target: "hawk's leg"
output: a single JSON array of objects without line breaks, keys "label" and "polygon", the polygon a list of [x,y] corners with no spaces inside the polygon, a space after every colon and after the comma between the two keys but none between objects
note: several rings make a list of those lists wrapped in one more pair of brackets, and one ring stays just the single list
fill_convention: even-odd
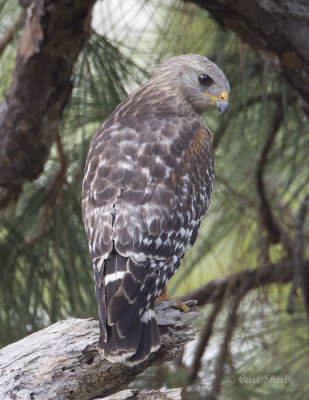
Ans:
[{"label": "hawk's leg", "polygon": [[189,307],[181,302],[182,301],[173,298],[169,295],[168,290],[166,285],[165,285],[161,293],[154,302],[159,303],[163,301],[172,301],[176,303],[176,307],[180,309],[183,312],[187,312],[189,311]]}]

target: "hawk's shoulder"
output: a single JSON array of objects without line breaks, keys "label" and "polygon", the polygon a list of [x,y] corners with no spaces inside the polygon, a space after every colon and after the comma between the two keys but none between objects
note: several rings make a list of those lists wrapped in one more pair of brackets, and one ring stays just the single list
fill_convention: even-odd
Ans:
[{"label": "hawk's shoulder", "polygon": [[[83,209],[84,221],[91,251],[93,257],[108,256],[114,245],[121,254],[128,255],[139,251],[146,246],[145,254],[155,253],[158,249],[158,244],[185,223],[187,230],[183,239],[185,248],[193,230],[207,210],[212,186],[213,167],[210,135],[202,120],[191,114],[179,115],[169,113],[154,114],[146,119],[136,118],[130,126],[124,125],[118,121],[111,125],[108,121],[102,126],[94,137],[90,147],[83,185]],[[205,193],[203,175],[208,173],[209,177],[206,183],[209,192]],[[172,240],[167,240],[168,249],[171,253],[175,247],[169,244]],[[151,241],[151,237],[158,239],[155,246]]]}]

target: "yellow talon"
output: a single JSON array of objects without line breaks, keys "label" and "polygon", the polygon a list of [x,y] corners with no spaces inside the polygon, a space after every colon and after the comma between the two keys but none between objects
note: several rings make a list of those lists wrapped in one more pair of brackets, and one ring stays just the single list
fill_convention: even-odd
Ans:
[{"label": "yellow talon", "polygon": [[181,302],[182,301],[172,298],[169,294],[167,288],[167,286],[165,286],[161,293],[154,302],[157,303],[157,304],[163,301],[172,301],[176,303],[176,307],[180,309],[183,312],[187,312],[189,311],[189,307]]}]

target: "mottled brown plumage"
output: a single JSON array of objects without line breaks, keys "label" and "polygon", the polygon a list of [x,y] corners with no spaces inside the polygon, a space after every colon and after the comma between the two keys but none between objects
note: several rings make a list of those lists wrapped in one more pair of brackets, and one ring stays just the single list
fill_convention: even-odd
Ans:
[{"label": "mottled brown plumage", "polygon": [[150,80],[121,103],[94,135],[86,162],[83,186],[83,217],[91,255],[93,262],[101,332],[100,345],[107,359],[129,363],[136,363],[143,360],[160,346],[160,338],[154,311],[154,302],[169,279],[178,268],[187,247],[194,244],[200,223],[208,208],[213,184],[213,159],[210,133],[201,116],[208,107],[215,106],[222,112],[226,111],[229,85],[225,76],[217,66],[205,58],[198,55],[187,55],[172,58],[160,67]]}]

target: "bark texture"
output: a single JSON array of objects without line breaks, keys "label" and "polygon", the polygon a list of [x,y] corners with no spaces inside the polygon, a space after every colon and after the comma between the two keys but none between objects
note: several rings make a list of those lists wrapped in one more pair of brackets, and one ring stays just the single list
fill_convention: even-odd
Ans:
[{"label": "bark texture", "polygon": [[301,99],[305,110],[309,115],[309,4],[308,0],[249,0],[191,0],[196,4],[209,11],[212,16],[222,25],[227,29],[235,32],[264,58],[276,71],[280,72],[295,90]]},{"label": "bark texture", "polygon": [[16,193],[22,184],[37,177],[42,170],[51,146],[57,135],[59,123],[62,117],[63,110],[69,99],[72,89],[71,75],[74,63],[87,37],[91,19],[91,11],[94,0],[53,0],[45,1],[35,0],[29,5],[25,26],[17,48],[16,65],[11,86],[0,108],[0,187],[9,188]]},{"label": "bark texture", "polygon": [[[97,345],[99,338],[99,322],[91,319],[70,319],[56,323],[0,350],[0,400],[38,400],[91,399],[108,395],[115,392],[124,385],[129,383],[139,374],[151,365],[175,358],[181,351],[183,345],[194,339],[197,330],[192,327],[192,323],[202,315],[194,309],[194,302],[186,303],[191,306],[190,312],[184,313],[174,307],[172,302],[163,302],[158,305],[156,312],[160,330],[162,344],[158,352],[154,353],[144,362],[133,367],[129,367],[118,363],[111,363],[101,357]],[[152,399],[170,399],[158,394]],[[116,400],[122,398],[113,396]]]},{"label": "bark texture", "polygon": [[122,391],[110,396],[98,399],[96,400],[154,400],[178,400],[182,399],[181,393],[181,389],[172,389],[161,391],[150,391],[146,392],[134,389],[130,389]]}]

